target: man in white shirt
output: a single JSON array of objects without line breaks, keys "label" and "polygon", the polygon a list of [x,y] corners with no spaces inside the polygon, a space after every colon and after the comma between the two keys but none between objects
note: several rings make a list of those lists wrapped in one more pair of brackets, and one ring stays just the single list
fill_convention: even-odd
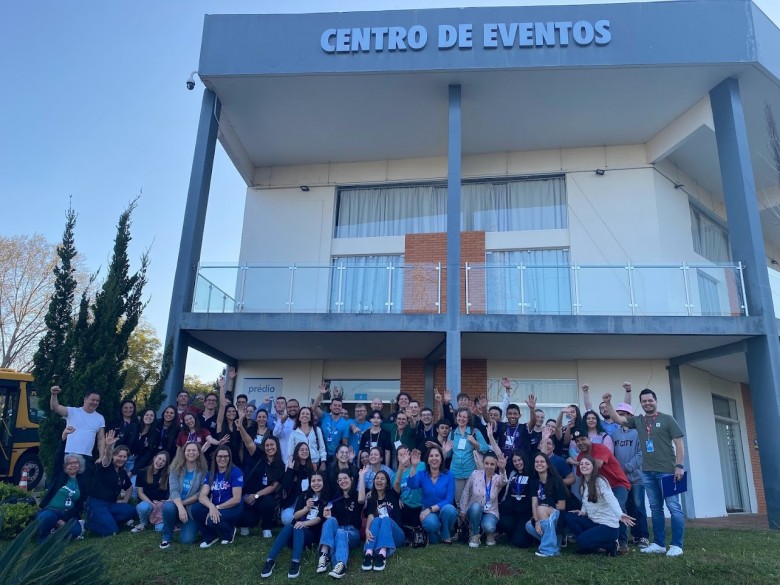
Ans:
[{"label": "man in white shirt", "polygon": [[87,461],[91,463],[96,437],[98,442],[99,452],[102,453],[105,445],[105,418],[96,411],[100,403],[100,394],[96,391],[90,391],[85,395],[82,407],[68,407],[60,405],[58,401],[58,394],[62,391],[58,385],[51,388],[50,407],[52,412],[66,419],[66,426],[73,426],[76,430],[67,436],[65,454],[78,454],[84,456]]}]

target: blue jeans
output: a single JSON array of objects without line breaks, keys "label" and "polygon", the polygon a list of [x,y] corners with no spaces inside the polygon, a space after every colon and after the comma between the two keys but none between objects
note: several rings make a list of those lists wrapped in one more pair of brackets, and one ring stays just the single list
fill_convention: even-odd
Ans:
[{"label": "blue jeans", "polygon": [[[39,544],[43,542],[50,534],[55,527],[58,521],[63,519],[65,512],[52,509],[44,509],[37,513],[36,518],[39,522],[37,536]],[[82,534],[82,527],[80,523],[77,519],[72,525],[70,529],[70,535],[73,540]]]},{"label": "blue jeans", "polygon": [[405,536],[403,530],[389,517],[375,517],[373,520],[369,529],[373,537],[370,541],[367,537],[363,551],[377,551],[381,549],[386,549],[385,557],[388,558],[394,553],[396,549],[402,546],[405,540]]},{"label": "blue jeans", "polygon": [[86,502],[87,510],[87,515],[86,528],[92,532],[99,536],[109,536],[115,534],[120,530],[119,525],[125,523],[134,517],[135,513],[135,509],[131,504],[106,501],[97,498],[89,497]]},{"label": "blue jeans", "polygon": [[281,511],[281,521],[284,526],[286,526],[293,523],[293,519],[295,510],[295,506],[294,505],[288,508],[283,508]]},{"label": "blue jeans", "polygon": [[344,526],[339,526],[337,520],[332,517],[325,520],[322,529],[320,541],[320,546],[328,546],[331,558],[335,564],[341,562],[347,565],[350,549],[358,547],[360,543],[360,535],[359,530],[355,527],[350,525]]},{"label": "blue jeans", "polygon": [[667,474],[649,471],[644,471],[643,476],[643,482],[651,508],[654,543],[665,548],[666,534],[665,518],[663,511],[664,501],[669,510],[671,517],[672,538],[671,545],[682,548],[684,535],[684,516],[680,502],[679,495],[673,495],[664,499],[661,484],[661,478]]},{"label": "blue jeans", "polygon": [[309,546],[314,542],[313,533],[310,528],[305,528],[295,529],[292,524],[287,524],[282,529],[275,540],[267,556],[267,560],[274,561],[282,551],[284,547],[292,545],[292,562],[300,562],[302,557],[303,549]]},{"label": "blue jeans", "polygon": [[219,522],[215,523],[208,517],[209,509],[204,506],[198,501],[193,506],[192,511],[192,515],[201,533],[203,542],[211,542],[216,538],[223,540],[231,540],[233,536],[235,528],[240,518],[243,508],[242,502],[231,508],[220,510],[220,518]]},{"label": "blue jeans", "polygon": [[[162,512],[163,517],[162,540],[169,542],[173,541],[175,527],[177,523],[180,523],[177,506],[171,501],[164,501]],[[197,534],[197,525],[193,518],[188,515],[188,521],[182,524],[179,539],[182,544],[190,544],[195,541]]]},{"label": "blue jeans", "polygon": [[[613,495],[615,496],[621,509],[624,514],[627,513],[627,503],[629,495],[629,490],[626,488],[621,486],[617,486],[612,488]],[[621,544],[627,543],[628,526],[620,522],[618,530],[619,534],[618,539]]]},{"label": "blue jeans", "polygon": [[[627,505],[627,511],[628,515],[635,519],[635,525],[631,532],[635,538],[649,538],[649,534],[645,501],[645,486],[641,483],[633,484],[629,494]],[[621,538],[620,542],[623,543],[623,527],[621,524]],[[626,538],[625,542],[627,542],[627,528],[626,531]]]},{"label": "blue jeans", "polygon": [[470,535],[479,535],[480,529],[487,534],[495,533],[498,520],[494,514],[483,512],[483,507],[477,502],[471,504],[467,511],[467,515],[470,525]]},{"label": "blue jeans", "polygon": [[532,519],[526,525],[526,531],[533,537],[541,542],[538,551],[545,555],[552,556],[556,556],[560,554],[559,546],[556,531],[556,524],[560,514],[559,510],[555,509],[549,518],[539,522],[542,530],[541,537],[537,532]]},{"label": "blue jeans", "polygon": [[[148,523],[151,514],[153,510],[153,506],[151,503],[144,501],[140,501],[136,506],[136,511],[138,515],[139,519],[139,524],[144,525]],[[163,523],[155,524],[155,530],[159,532],[163,530]]]},{"label": "blue jeans", "polygon": [[422,527],[429,536],[429,541],[433,544],[439,543],[443,540],[447,540],[451,539],[458,513],[453,504],[447,504],[437,512],[430,512],[422,522]]},{"label": "blue jeans", "polygon": [[593,522],[590,518],[574,513],[566,513],[566,523],[572,533],[576,536],[578,549],[580,553],[591,553],[595,552],[600,548],[604,549],[612,554],[616,553],[615,542],[618,537],[619,528],[614,528]]}]

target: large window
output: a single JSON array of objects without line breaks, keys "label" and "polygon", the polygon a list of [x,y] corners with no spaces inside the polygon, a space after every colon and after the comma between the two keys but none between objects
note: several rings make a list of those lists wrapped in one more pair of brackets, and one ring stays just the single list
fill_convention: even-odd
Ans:
[{"label": "large window", "polygon": [[730,262],[730,253],[728,232],[721,224],[715,221],[699,208],[690,204],[691,226],[694,252],[713,262]]},{"label": "large window", "polygon": [[[446,232],[447,189],[445,184],[424,185],[394,185],[363,188],[347,188],[339,190],[335,236],[339,238],[397,236],[414,233]],[[563,177],[546,177],[542,178],[467,182],[462,185],[461,196],[462,215],[461,226],[464,231],[507,231],[561,229],[568,227],[565,182]]]},{"label": "large window", "polygon": [[337,313],[398,313],[402,312],[403,290],[403,255],[384,255],[382,256],[360,256],[338,257],[333,259],[333,270],[331,286],[330,311]]},{"label": "large window", "polygon": [[570,281],[569,252],[565,249],[494,251],[486,253],[486,282],[487,312],[502,314],[571,314],[572,307]]}]

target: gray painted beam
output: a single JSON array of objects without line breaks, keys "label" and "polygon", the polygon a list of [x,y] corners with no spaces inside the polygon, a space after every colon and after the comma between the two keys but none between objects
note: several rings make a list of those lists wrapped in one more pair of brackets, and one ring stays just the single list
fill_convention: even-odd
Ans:
[{"label": "gray painted beam", "polygon": [[[684,463],[686,470],[690,470],[690,451],[687,444],[687,434],[685,422],[685,415],[683,399],[683,393],[679,365],[672,365],[667,367],[670,382],[672,415],[674,417],[684,434],[685,454]],[[693,483],[695,479],[689,472],[688,477],[688,491],[683,494],[682,501],[683,510],[686,517],[691,518],[696,518],[693,494]]]},{"label": "gray painted beam", "polygon": [[318,314],[272,313],[221,313],[217,314],[195,313],[188,313],[182,316],[182,328],[189,330],[271,331],[288,332],[321,332],[358,332],[381,331],[416,332],[446,332],[446,316],[435,314],[428,315],[414,314],[379,314],[351,315],[322,313]]},{"label": "gray painted beam", "polygon": [[429,408],[434,408],[434,396],[435,370],[437,362],[446,355],[446,339],[426,356],[424,368],[424,398],[425,406]]},{"label": "gray painted beam", "polygon": [[447,291],[446,298],[447,302],[446,365],[446,385],[456,394],[461,390],[461,334],[460,327],[461,293],[460,287],[461,275],[461,163],[462,152],[461,85],[450,85],[448,89],[448,166],[447,185],[448,189],[447,210]]},{"label": "gray painted beam", "polygon": [[238,367],[238,361],[232,357],[194,337],[190,336],[188,340],[188,346],[216,360],[221,362],[229,367]]},{"label": "gray painted beam", "polygon": [[205,88],[203,95],[186,205],[170,307],[166,343],[173,339],[173,366],[165,385],[168,401],[173,403],[178,392],[182,389],[187,355],[189,337],[181,328],[182,314],[191,310],[197,274],[197,267],[200,257],[218,128],[218,120],[221,108],[215,93]]},{"label": "gray painted beam", "polygon": [[677,366],[704,360],[716,358],[737,353],[742,353],[746,351],[746,345],[744,341],[737,342],[705,350],[670,358],[670,365]]},{"label": "gray painted beam", "polygon": [[762,318],[765,334],[747,340],[746,360],[754,411],[769,524],[771,528],[780,529],[780,459],[776,455],[776,447],[780,442],[780,344],[777,337],[774,309],[765,261],[762,229],[759,216],[747,133],[738,80],[729,77],[710,92],[711,101],[733,260],[743,262],[747,304],[751,314]]}]

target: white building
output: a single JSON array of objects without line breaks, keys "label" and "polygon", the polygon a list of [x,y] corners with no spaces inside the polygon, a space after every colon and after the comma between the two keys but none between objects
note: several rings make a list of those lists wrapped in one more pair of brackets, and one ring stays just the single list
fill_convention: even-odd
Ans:
[{"label": "white building", "polygon": [[[308,403],[323,378],[343,387],[348,402],[382,395],[387,401],[403,388],[430,405],[435,385],[498,398],[498,380],[505,375],[515,380],[517,403],[533,390],[553,417],[565,403],[580,401],[579,385],[621,396],[623,380],[657,391],[661,410],[673,413],[685,429],[691,488],[685,503],[689,518],[768,510],[771,524],[780,521],[780,459],[773,450],[780,441],[780,347],[769,276],[780,255],[778,175],[772,164],[764,105],[780,116],[780,30],[749,0],[458,9],[294,15],[207,15],[198,76],[206,84],[168,331],[176,346],[169,396],[181,385],[188,346],[240,367],[239,387],[280,391]],[[247,184],[240,257],[215,267],[199,264],[212,161],[218,138]]]}]

